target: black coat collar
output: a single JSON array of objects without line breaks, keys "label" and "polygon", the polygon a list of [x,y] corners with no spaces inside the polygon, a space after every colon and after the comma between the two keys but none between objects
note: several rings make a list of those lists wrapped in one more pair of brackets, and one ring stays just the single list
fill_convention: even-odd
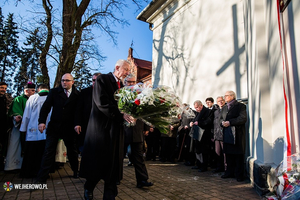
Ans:
[{"label": "black coat collar", "polygon": [[70,96],[68,97],[70,98],[67,97],[64,91],[64,90],[61,85],[59,85],[58,90],[58,92],[59,96],[60,96],[65,99],[68,99],[67,102],[71,100],[71,98],[72,100],[74,96],[79,95],[79,91],[76,89],[74,85],[72,85],[72,91]]},{"label": "black coat collar", "polygon": [[[110,81],[117,86],[117,90],[118,89],[118,85],[114,75],[112,75],[114,74],[110,72],[108,75],[110,75]],[[123,84],[121,80],[120,82],[120,86],[121,88],[125,86]]]}]

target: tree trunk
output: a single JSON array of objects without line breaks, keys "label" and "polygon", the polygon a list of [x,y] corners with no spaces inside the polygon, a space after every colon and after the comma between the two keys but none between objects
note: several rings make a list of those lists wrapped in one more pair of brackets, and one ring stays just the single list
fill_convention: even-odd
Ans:
[{"label": "tree trunk", "polygon": [[46,59],[47,54],[48,54],[51,43],[53,36],[52,24],[51,23],[52,19],[52,15],[51,10],[52,12],[52,6],[49,0],[43,0],[43,5],[44,9],[46,12],[46,26],[48,31],[45,45],[44,46],[41,51],[42,51],[40,57],[39,61],[42,74],[42,81],[44,84],[48,84],[49,88],[50,86],[50,84],[48,71]]},{"label": "tree trunk", "polygon": [[63,21],[62,25],[63,31],[63,42],[61,54],[60,59],[60,63],[57,69],[57,72],[55,80],[55,87],[59,85],[62,76],[66,73],[71,73],[74,67],[74,64],[78,48],[80,47],[80,43],[82,35],[82,31],[84,27],[81,25],[82,17],[88,6],[91,0],[82,0],[79,6],[77,6],[76,0],[63,0]]}]

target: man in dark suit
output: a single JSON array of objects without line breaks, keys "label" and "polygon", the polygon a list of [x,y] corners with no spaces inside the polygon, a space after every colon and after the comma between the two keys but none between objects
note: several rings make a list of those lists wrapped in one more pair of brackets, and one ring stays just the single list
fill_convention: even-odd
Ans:
[{"label": "man in dark suit", "polygon": [[86,136],[86,131],[90,115],[92,106],[92,94],[94,86],[97,76],[101,74],[102,73],[94,73],[92,76],[92,86],[89,87],[82,90],[81,90],[77,106],[75,118],[75,130],[78,134],[77,139],[77,146],[80,152],[82,152],[84,142],[85,134]]},{"label": "man in dark suit", "polygon": [[207,171],[208,161],[208,156],[210,149],[210,136],[211,128],[210,109],[207,108],[203,106],[202,102],[200,100],[196,100],[194,103],[194,107],[196,111],[196,115],[193,121],[191,122],[190,123],[190,127],[194,126],[194,125],[198,126],[202,129],[204,129],[204,131],[202,137],[200,141],[196,140],[194,140],[194,147],[197,160],[196,163],[198,165],[193,168],[196,169],[200,169],[197,171],[202,172]]},{"label": "man in dark suit", "polygon": [[47,116],[52,108],[52,114],[50,120],[48,124],[47,131],[46,144],[41,164],[41,167],[38,173],[36,182],[46,182],[49,172],[51,168],[55,161],[55,157],[58,140],[59,138],[63,139],[65,144],[67,148],[67,153],[73,172],[74,172],[73,177],[78,179],[78,155],[76,145],[76,133],[74,130],[74,119],[77,102],[79,97],[79,93],[74,86],[74,80],[71,74],[67,73],[62,76],[61,83],[59,87],[51,89],[41,109],[39,117],[39,124],[38,128],[41,133],[46,128],[46,124]]},{"label": "man in dark suit", "polygon": [[130,116],[125,114],[121,114],[118,108],[117,102],[114,97],[114,92],[124,85],[120,81],[120,79],[124,79],[130,72],[130,63],[125,60],[118,60],[115,66],[115,69],[113,73],[99,75],[96,80],[93,92],[93,100],[91,113],[86,133],[82,155],[80,170],[80,176],[86,178],[86,182],[84,186],[84,199],[93,199],[93,191],[100,179],[105,180],[103,199],[115,199],[118,193],[116,183],[122,179],[123,167],[124,147],[123,118],[132,123]]},{"label": "man in dark suit", "polygon": [[[145,138],[144,134],[145,132],[149,132],[148,127],[144,122],[138,119],[136,122],[135,126],[131,126],[129,127],[125,125],[124,127],[125,135],[125,150],[130,144],[131,152],[129,155],[129,158],[133,165],[134,165],[137,184],[138,189],[139,188],[152,186],[153,184],[152,182],[148,182],[148,174],[146,166],[144,160],[143,156],[144,138]],[[134,75],[130,74],[125,78],[124,82],[126,86],[136,85],[136,78]]]},{"label": "man in dark suit", "polygon": [[[220,177],[225,178],[230,178],[235,176],[238,182],[243,181],[244,179],[244,164],[245,144],[246,140],[245,139],[245,124],[247,120],[246,106],[242,103],[237,102],[235,93],[232,91],[227,91],[224,96],[225,100],[227,104],[228,111],[222,113],[223,139],[224,140],[223,145],[223,149],[226,156],[227,170],[226,168],[225,174]],[[231,129],[231,131],[235,132],[235,140],[234,144],[230,144],[224,141],[225,136],[226,138],[225,133],[226,129]],[[231,128],[234,127],[234,129]]]}]

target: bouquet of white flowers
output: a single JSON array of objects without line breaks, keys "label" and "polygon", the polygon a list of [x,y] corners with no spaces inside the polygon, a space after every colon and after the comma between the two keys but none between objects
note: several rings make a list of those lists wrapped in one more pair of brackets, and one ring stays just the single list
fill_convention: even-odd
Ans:
[{"label": "bouquet of white flowers", "polygon": [[169,124],[173,122],[178,119],[179,114],[182,112],[181,103],[179,99],[175,94],[169,87],[165,86],[159,86],[154,88],[150,87],[144,87],[141,83],[133,86],[127,86],[120,89],[115,93],[115,98],[118,102],[118,106],[120,111],[124,113],[128,114],[135,118],[138,118],[142,120],[147,124],[155,127],[160,130],[161,133],[167,133]]},{"label": "bouquet of white flowers", "polygon": [[294,154],[294,155],[287,157],[287,162],[281,162],[277,168],[276,169],[277,178],[277,182],[275,186],[274,187],[274,194],[267,197],[268,200],[299,200],[300,198],[300,154]]}]

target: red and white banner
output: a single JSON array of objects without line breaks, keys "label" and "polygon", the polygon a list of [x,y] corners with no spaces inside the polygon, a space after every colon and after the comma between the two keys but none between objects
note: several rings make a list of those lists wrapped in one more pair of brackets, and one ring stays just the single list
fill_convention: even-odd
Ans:
[{"label": "red and white banner", "polygon": [[284,147],[284,167],[289,170],[291,167],[291,163],[288,157],[294,154],[299,152],[299,132],[297,112],[295,108],[297,104],[296,101],[296,97],[294,87],[295,82],[294,81],[293,69],[292,56],[296,56],[292,52],[292,45],[296,45],[291,42],[290,33],[290,27],[288,26],[292,26],[295,24],[290,24],[288,14],[289,10],[286,8],[282,13],[281,11],[282,5],[279,3],[283,3],[282,0],[277,0],[277,6],[278,24],[280,39],[283,69],[283,89],[285,112],[285,124]]}]

